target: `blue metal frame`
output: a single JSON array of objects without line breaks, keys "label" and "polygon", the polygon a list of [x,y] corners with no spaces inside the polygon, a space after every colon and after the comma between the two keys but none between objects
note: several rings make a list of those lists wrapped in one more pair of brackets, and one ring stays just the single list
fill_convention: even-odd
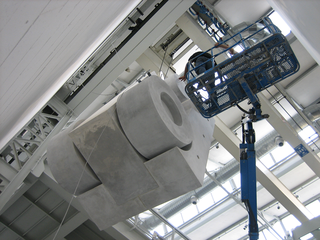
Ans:
[{"label": "blue metal frame", "polygon": [[250,240],[257,240],[259,237],[259,231],[257,221],[257,197],[256,190],[257,192],[256,183],[256,162],[254,146],[255,139],[255,135],[251,120],[247,124],[247,131],[243,130],[244,140],[242,144],[240,144],[240,149],[241,153],[240,158],[241,187],[241,199],[244,203],[246,207],[248,212],[249,224],[249,234]]},{"label": "blue metal frame", "polygon": [[213,23],[218,30],[219,31],[225,36],[230,28],[227,23],[223,24],[220,22],[218,20],[207,8],[201,1],[197,0],[195,3],[199,8],[199,12],[200,13],[196,12],[191,8],[189,8],[189,11],[193,16],[197,16],[198,14],[198,20],[201,25],[206,27],[207,32],[211,35],[213,34],[215,39],[218,41],[216,34],[216,32],[208,30],[211,28],[209,24],[201,19],[201,15],[200,17],[198,13],[206,15],[206,17],[210,19],[211,23]]},{"label": "blue metal frame", "polygon": [[[253,25],[251,25],[230,38],[220,43],[224,43],[231,39],[239,39],[236,43],[220,53],[215,55],[213,53],[213,48],[207,51],[213,57],[207,61],[212,61],[212,68],[208,69],[204,72],[197,75],[196,70],[201,66],[192,66],[191,61],[188,65],[186,92],[203,117],[209,118],[248,98],[253,106],[247,116],[242,118],[243,140],[240,147],[241,199],[247,208],[249,220],[249,234],[250,240],[257,240],[259,237],[259,231],[257,221],[256,159],[254,146],[255,140],[255,134],[252,123],[268,117],[268,115],[262,115],[261,106],[258,98],[256,94],[264,89],[293,74],[299,70],[299,64],[288,42],[268,17],[261,20],[266,26],[246,38],[242,38],[241,33]],[[214,57],[224,53],[239,43],[247,49],[214,67]],[[267,30],[271,35],[251,47],[246,44],[246,41],[261,31]]]},{"label": "blue metal frame", "polygon": [[[214,66],[214,57],[219,55],[229,50],[232,46],[220,53],[215,55],[213,53],[213,48],[206,51],[211,54],[213,58],[207,61],[212,61],[212,68],[208,69],[203,73],[197,75],[196,71],[200,66],[193,66],[188,62],[188,71],[186,75],[188,82],[185,88],[186,92],[204,118],[209,118],[248,98],[247,92],[242,87],[241,79],[248,83],[254,95],[261,91],[283,79],[288,77],[298,71],[300,66],[289,44],[284,36],[280,33],[276,33],[271,35],[267,38],[242,52],[235,55],[231,58],[226,60],[218,65]],[[239,40],[238,44],[243,41]]]}]

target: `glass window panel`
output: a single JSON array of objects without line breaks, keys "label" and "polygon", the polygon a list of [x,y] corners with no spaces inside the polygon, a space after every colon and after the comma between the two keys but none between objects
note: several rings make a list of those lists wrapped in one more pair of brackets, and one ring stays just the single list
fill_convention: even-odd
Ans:
[{"label": "glass window panel", "polygon": [[313,140],[317,138],[318,136],[311,126],[308,126],[303,129],[303,130],[298,133],[301,138],[307,143],[309,143]]},{"label": "glass window panel", "polygon": [[223,184],[221,185],[230,193],[234,192],[233,191],[232,187],[229,181],[228,181]]},{"label": "glass window panel", "polygon": [[283,223],[286,229],[289,231],[297,227],[298,226],[302,225],[301,224],[293,215],[290,215],[288,216],[283,219],[282,220]]},{"label": "glass window panel", "polygon": [[264,235],[267,240],[278,240],[278,238],[277,238],[267,230],[263,230]]},{"label": "glass window panel", "polygon": [[142,220],[150,218],[153,214],[149,211],[148,210],[139,214],[139,218]]},{"label": "glass window panel", "polygon": [[181,211],[182,216],[184,221],[185,222],[189,220],[198,214],[198,211],[195,205],[191,204],[190,205]]},{"label": "glass window panel", "polygon": [[316,217],[318,217],[320,214],[320,204],[319,200],[317,200],[313,202],[306,206],[307,209]]},{"label": "glass window panel", "polygon": [[264,156],[265,157],[260,158],[260,160],[267,168],[271,168],[274,164],[274,162],[271,156],[269,155],[271,154],[268,154]]},{"label": "glass window panel", "polygon": [[212,191],[212,195],[213,197],[215,202],[217,202],[221,200],[222,199],[227,196],[227,194],[222,188],[218,187],[217,187]]},{"label": "glass window panel", "polygon": [[277,222],[273,225],[273,228],[280,236],[285,237],[286,235],[283,228],[282,227],[280,222],[279,221]]},{"label": "glass window panel", "polygon": [[287,36],[291,31],[290,27],[287,24],[277,12],[274,12],[269,16],[272,21],[281,31],[283,35]]},{"label": "glass window panel", "polygon": [[173,226],[178,227],[182,224],[183,224],[183,222],[182,217],[180,212],[176,214],[175,214],[169,218],[168,219],[168,220]]},{"label": "glass window panel", "polygon": [[154,230],[156,232],[161,236],[164,236],[165,235],[167,231],[166,226],[164,223],[161,223],[161,224],[157,226]]},{"label": "glass window panel", "polygon": [[286,141],[282,147],[278,147],[271,152],[273,157],[274,157],[275,161],[278,162],[282,160],[290,155],[294,153],[294,150]]},{"label": "glass window panel", "polygon": [[211,193],[207,194],[200,198],[198,202],[197,206],[200,212],[201,212],[205,210],[214,204],[211,194],[209,194]]},{"label": "glass window panel", "polygon": [[313,239],[313,235],[310,233],[307,234],[300,238],[300,240],[306,240]]},{"label": "glass window panel", "polygon": [[237,174],[233,177],[233,179],[235,184],[237,188],[239,188],[241,184],[240,175],[240,173],[239,173]]}]

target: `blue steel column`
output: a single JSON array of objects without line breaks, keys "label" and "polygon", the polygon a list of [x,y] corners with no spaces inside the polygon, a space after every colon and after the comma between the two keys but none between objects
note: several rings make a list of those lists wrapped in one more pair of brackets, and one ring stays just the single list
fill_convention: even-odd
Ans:
[{"label": "blue steel column", "polygon": [[259,232],[257,222],[257,196],[256,191],[257,193],[256,182],[256,162],[254,146],[255,140],[255,134],[253,128],[252,122],[250,121],[246,123],[247,125],[247,129],[245,132],[243,124],[243,142],[240,146],[241,151],[240,162],[241,184],[241,199],[244,203],[247,209],[249,218],[249,234],[250,240],[257,240],[259,237]]}]

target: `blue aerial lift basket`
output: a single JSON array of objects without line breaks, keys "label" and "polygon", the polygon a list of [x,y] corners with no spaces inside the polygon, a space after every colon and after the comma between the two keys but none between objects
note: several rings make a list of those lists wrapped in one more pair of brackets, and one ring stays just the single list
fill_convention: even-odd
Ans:
[{"label": "blue aerial lift basket", "polygon": [[[299,64],[287,40],[273,24],[268,18],[266,28],[271,34],[254,45],[215,66],[213,58],[222,53],[214,55],[212,54],[215,47],[207,51],[214,57],[210,60],[213,67],[198,75],[197,76],[196,71],[200,66],[195,67],[188,63],[187,84],[185,90],[189,97],[203,117],[208,118],[212,117],[248,98],[248,91],[255,95],[257,93],[293,74],[299,70]],[[250,38],[261,31],[265,31],[265,29],[260,29],[245,39],[241,39],[224,51],[228,51],[233,46],[242,44]],[[229,38],[232,39],[241,38],[241,32]],[[251,89],[244,89],[247,85]],[[244,80],[247,84],[243,84]]]},{"label": "blue aerial lift basket", "polygon": [[[268,17],[266,17],[242,30],[219,44],[223,44],[229,41],[234,43],[222,52],[214,55],[213,48],[207,51],[214,57],[210,58],[205,57],[196,62],[198,66],[193,66],[194,59],[191,59],[187,66],[188,68],[187,76],[188,83],[185,89],[188,95],[201,114],[208,119],[216,115],[249,97],[253,107],[242,120],[243,139],[240,145],[241,200],[245,205],[248,212],[249,226],[249,240],[257,240],[259,237],[259,230],[257,220],[256,160],[254,147],[255,141],[255,134],[252,123],[267,118],[267,114],[262,115],[261,105],[256,94],[285,78],[293,74],[299,70],[299,64],[289,44],[286,39]],[[245,49],[240,53],[237,53],[232,57],[215,66],[214,58],[224,53],[235,46],[240,46]],[[249,33],[248,38],[243,36]],[[247,127],[245,130],[245,123]]]}]

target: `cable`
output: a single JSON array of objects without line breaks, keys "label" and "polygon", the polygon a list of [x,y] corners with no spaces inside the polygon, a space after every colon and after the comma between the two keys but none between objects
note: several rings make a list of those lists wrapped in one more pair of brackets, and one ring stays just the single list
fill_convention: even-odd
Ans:
[{"label": "cable", "polygon": [[171,59],[170,63],[169,63],[167,71],[164,77],[165,79],[167,76],[168,72],[170,68],[170,66],[173,60],[173,56],[172,55]]},{"label": "cable", "polygon": [[164,56],[161,63],[159,71],[160,74],[162,66],[165,59],[166,53],[168,48],[166,48],[165,51]]},{"label": "cable", "polygon": [[247,114],[251,114],[251,113],[242,108],[240,105],[236,104],[237,107],[243,112]]},{"label": "cable", "polygon": [[105,126],[101,132],[88,157],[88,159],[84,165],[82,172],[78,181],[76,187],[72,196],[69,202],[68,206],[59,226],[53,238],[53,240],[57,237],[57,235],[60,230],[70,208],[72,202],[74,198],[76,192],[79,186],[80,182],[82,178],[86,167],[89,162],[93,151],[95,150],[96,146],[105,130],[109,122],[105,125]]}]

